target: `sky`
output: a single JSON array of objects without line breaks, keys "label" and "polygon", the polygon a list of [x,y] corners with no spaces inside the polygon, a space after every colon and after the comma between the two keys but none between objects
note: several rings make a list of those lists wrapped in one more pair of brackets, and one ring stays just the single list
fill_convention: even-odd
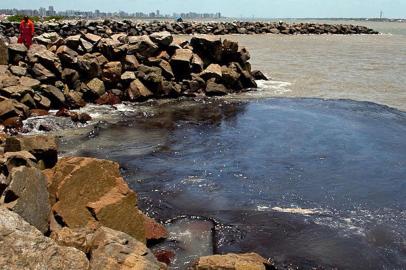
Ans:
[{"label": "sky", "polygon": [[42,6],[47,7],[52,4],[56,10],[85,10],[118,11],[122,10],[130,13],[138,11],[145,12],[151,12],[156,10],[160,10],[161,14],[171,14],[175,12],[186,12],[190,11],[202,13],[206,12],[211,13],[221,12],[224,16],[230,17],[281,18],[304,18],[347,17],[378,17],[381,10],[384,12],[384,17],[393,18],[406,18],[406,0],[28,0],[0,0],[0,8],[36,9]]}]

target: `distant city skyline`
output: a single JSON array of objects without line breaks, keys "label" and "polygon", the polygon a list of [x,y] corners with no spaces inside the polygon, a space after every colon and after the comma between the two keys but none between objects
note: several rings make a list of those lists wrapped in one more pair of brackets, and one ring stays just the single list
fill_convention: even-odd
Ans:
[{"label": "distant city skyline", "polygon": [[142,12],[147,14],[159,10],[164,14],[185,13],[191,11],[198,13],[207,13],[214,14],[220,12],[226,17],[263,18],[370,18],[379,17],[382,10],[383,16],[389,18],[406,18],[406,0],[204,0],[117,0],[113,1],[109,0],[33,0],[29,1],[23,0],[1,0],[0,9],[8,9],[12,8],[23,9],[38,9],[42,7],[54,6],[56,11],[72,10],[91,11],[100,10],[100,12],[117,12],[122,11],[128,13]]}]

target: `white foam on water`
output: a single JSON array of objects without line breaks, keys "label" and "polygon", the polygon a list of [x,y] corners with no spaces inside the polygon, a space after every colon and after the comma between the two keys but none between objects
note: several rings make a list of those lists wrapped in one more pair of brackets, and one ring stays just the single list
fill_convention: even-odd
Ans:
[{"label": "white foam on water", "polygon": [[290,87],[293,84],[289,82],[271,80],[267,81],[263,80],[258,80],[257,83],[259,92],[264,91],[270,92],[271,94],[278,95],[282,95],[284,94],[292,91]]},{"label": "white foam on water", "polygon": [[272,210],[275,211],[279,212],[295,214],[308,216],[313,215],[319,214],[323,213],[319,210],[317,209],[308,209],[296,207],[294,208],[289,208],[273,207]]}]

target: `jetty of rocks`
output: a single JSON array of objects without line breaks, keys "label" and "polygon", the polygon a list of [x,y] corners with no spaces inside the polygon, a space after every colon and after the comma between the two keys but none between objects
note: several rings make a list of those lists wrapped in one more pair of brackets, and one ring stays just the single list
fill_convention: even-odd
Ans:
[{"label": "jetty of rocks", "polygon": [[[345,35],[356,34],[379,34],[374,30],[363,26],[340,24],[306,23],[292,23],[290,24],[282,22],[178,22],[168,22],[161,21],[145,22],[126,20],[101,20],[97,21],[85,20],[73,20],[69,21],[36,23],[36,34],[39,35],[46,33],[55,32],[64,37],[80,34],[82,32],[95,34],[107,37],[119,33],[125,33],[129,35],[148,35],[156,32],[167,31],[173,34],[210,34],[214,35],[237,34],[263,34],[265,33],[291,35],[302,34],[341,34]],[[4,21],[0,23],[0,34],[10,37],[15,37],[18,33],[18,23]]]},{"label": "jetty of rocks", "polygon": [[250,53],[235,42],[217,37],[205,35],[194,36],[190,39],[176,38],[167,31],[140,36],[130,36],[124,33],[115,34],[107,38],[92,33],[82,33],[64,38],[55,33],[47,33],[34,38],[35,43],[28,49],[22,44],[0,42],[0,48],[3,52],[0,62],[0,121],[4,126],[18,128],[22,120],[32,115],[45,115],[49,109],[60,110],[57,116],[70,116],[73,120],[86,122],[89,117],[85,115],[71,115],[68,110],[82,107],[89,103],[114,105],[123,101],[142,101],[152,98],[167,98],[183,96],[191,96],[196,97],[227,94],[257,88],[256,79],[267,79],[260,71],[252,71],[249,61]]}]

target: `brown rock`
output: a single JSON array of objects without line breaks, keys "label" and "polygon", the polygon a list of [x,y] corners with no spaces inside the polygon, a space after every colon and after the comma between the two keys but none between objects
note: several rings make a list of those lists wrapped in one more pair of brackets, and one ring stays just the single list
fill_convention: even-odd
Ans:
[{"label": "brown rock", "polygon": [[158,52],[159,48],[155,43],[151,41],[150,37],[146,35],[142,36],[130,36],[129,39],[129,43],[130,45],[129,50],[129,54],[131,54],[135,53],[142,57],[147,58],[154,55],[157,51]]},{"label": "brown rock", "polygon": [[29,114],[30,114],[31,117],[45,116],[49,114],[47,110],[39,109],[31,109]]},{"label": "brown rock", "polygon": [[54,81],[56,78],[55,74],[53,73],[42,65],[43,64],[37,63],[33,65],[32,72],[34,77],[40,81],[43,82]]},{"label": "brown rock", "polygon": [[205,80],[208,80],[213,78],[217,80],[221,80],[222,76],[222,69],[220,65],[216,64],[210,64],[199,76]]},{"label": "brown rock", "polygon": [[65,227],[54,231],[53,230],[50,236],[56,243],[62,246],[71,247],[75,248],[87,254],[91,251],[92,240],[94,236],[95,230],[90,228],[71,229],[67,227]]},{"label": "brown rock", "polygon": [[149,36],[152,41],[159,45],[163,47],[166,47],[170,45],[173,41],[173,37],[168,31],[165,31],[161,32],[155,32],[153,33]]},{"label": "brown rock", "polygon": [[136,196],[134,192],[130,190],[120,174],[118,164],[110,161],[87,158],[73,157],[73,158],[61,158],[53,171],[52,179],[49,185],[50,198],[51,204],[55,203],[52,209],[55,215],[59,217],[69,228],[81,228],[96,224],[100,224],[126,233],[145,243],[145,233],[143,216],[139,213],[136,207]]},{"label": "brown rock", "polygon": [[[22,120],[24,120],[20,117],[16,116],[17,117],[12,117],[7,119],[2,122],[4,123],[2,123],[6,130],[14,130],[17,132],[21,131],[23,127],[23,123]],[[14,132],[13,133],[14,135]]]},{"label": "brown rock", "polygon": [[92,270],[108,270],[113,269],[128,270],[132,269],[147,270],[164,270],[168,268],[163,264],[158,261],[153,254],[143,243],[138,241],[129,235],[106,227],[102,227],[97,230],[93,238],[90,264]]},{"label": "brown rock", "polygon": [[0,269],[57,269],[66,270],[70,269],[83,270],[89,270],[89,263],[84,253],[76,249],[68,247],[62,247],[58,245],[51,239],[46,237],[37,229],[29,224],[17,214],[5,209],[0,208]]},{"label": "brown rock", "polygon": [[0,65],[7,65],[8,63],[8,47],[4,40],[1,37],[0,40]]},{"label": "brown rock", "polygon": [[37,166],[36,162],[37,162],[36,158],[30,153],[27,151],[21,151],[19,152],[8,152],[4,154],[5,163],[7,170],[7,172],[11,172],[13,168],[19,167],[22,166],[28,167],[32,167],[36,168]]},{"label": "brown rock", "polygon": [[93,95],[97,96],[98,97],[102,96],[105,92],[105,86],[103,81],[97,78],[95,78],[93,79],[87,83],[87,87],[89,88]]},{"label": "brown rock", "polygon": [[19,84],[23,86],[28,87],[35,90],[38,90],[41,83],[38,80],[23,76],[19,78]]},{"label": "brown rock", "polygon": [[69,107],[74,109],[83,107],[87,104],[86,103],[83,99],[83,95],[79,92],[73,91],[69,91],[66,95],[66,101],[69,106]]},{"label": "brown rock", "polygon": [[34,155],[38,161],[38,162],[42,161],[46,168],[52,168],[56,164],[57,160],[57,146],[56,139],[51,136],[42,136],[39,135],[35,136],[23,136],[11,137],[7,138],[5,148],[5,152],[10,152],[27,151]]},{"label": "brown rock", "polygon": [[143,214],[144,218],[145,230],[145,234],[147,241],[157,241],[168,238],[168,232],[164,226],[157,222],[153,219]]},{"label": "brown rock", "polygon": [[105,93],[105,94],[95,101],[96,104],[101,105],[115,105],[121,103],[121,101],[119,97],[115,95],[110,92]]},{"label": "brown rock", "polygon": [[117,61],[115,62],[110,62],[105,65],[102,72],[102,80],[107,83],[116,83],[120,80],[122,72],[122,66],[121,62]]},{"label": "brown rock", "polygon": [[126,55],[124,61],[124,70],[129,71],[135,71],[139,66],[140,65],[135,55]]},{"label": "brown rock", "polygon": [[223,84],[217,83],[216,84],[215,79],[209,79],[211,80],[207,81],[207,85],[205,91],[207,95],[225,95],[229,93],[229,91]]},{"label": "brown rock", "polygon": [[0,101],[0,120],[4,121],[5,120],[12,117],[20,117],[25,119],[28,115],[28,112],[29,108],[25,105],[14,100],[10,99],[5,99],[7,100]]},{"label": "brown rock", "polygon": [[145,99],[150,97],[154,95],[153,94],[140,80],[136,79],[137,80],[132,81],[126,92],[128,99],[132,101],[139,99]]},{"label": "brown rock", "polygon": [[181,79],[190,77],[191,69],[191,61],[193,56],[193,52],[191,50],[187,49],[177,49],[171,59],[170,62],[173,71],[177,79]]},{"label": "brown rock", "polygon": [[209,256],[200,258],[193,267],[194,270],[225,270],[223,269],[232,270],[266,270],[275,269],[270,262],[262,257],[255,253],[248,253],[246,254],[237,254],[217,255]]}]

